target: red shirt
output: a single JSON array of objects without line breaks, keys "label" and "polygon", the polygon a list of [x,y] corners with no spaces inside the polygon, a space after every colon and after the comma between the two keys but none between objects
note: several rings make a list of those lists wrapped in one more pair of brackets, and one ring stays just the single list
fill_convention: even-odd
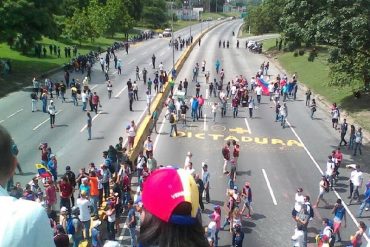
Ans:
[{"label": "red shirt", "polygon": [[70,184],[63,181],[61,181],[60,184],[60,189],[61,197],[64,198],[68,198],[72,195],[73,189],[71,185]]},{"label": "red shirt", "polygon": [[233,153],[233,157],[239,157],[240,148],[239,144],[237,144],[234,146]]},{"label": "red shirt", "polygon": [[93,95],[92,98],[92,103],[94,104],[98,104],[99,102],[99,96],[97,95]]}]

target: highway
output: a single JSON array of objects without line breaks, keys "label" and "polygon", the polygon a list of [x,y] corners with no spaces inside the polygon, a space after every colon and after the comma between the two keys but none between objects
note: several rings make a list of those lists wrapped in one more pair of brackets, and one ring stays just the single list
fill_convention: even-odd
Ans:
[{"label": "highway", "polygon": [[[173,165],[182,167],[188,150],[193,153],[193,163],[197,173],[201,173],[201,162],[207,162],[211,175],[211,204],[205,204],[207,210],[203,214],[203,224],[206,225],[209,220],[207,216],[215,204],[222,205],[226,198],[227,177],[222,173],[223,159],[221,153],[221,148],[227,140],[236,139],[241,147],[238,169],[237,184],[240,189],[246,181],[250,182],[253,193],[253,218],[243,220],[243,230],[245,234],[244,246],[291,246],[290,239],[294,232],[295,223],[290,215],[294,205],[294,196],[297,188],[302,187],[305,194],[310,196],[313,205],[318,194],[321,172],[326,170],[326,159],[339,141],[337,131],[332,130],[327,109],[318,109],[315,120],[310,119],[309,110],[304,104],[304,93],[300,89],[296,101],[288,100],[288,127],[284,129],[275,121],[275,108],[266,96],[262,98],[262,102],[254,112],[254,117],[250,119],[245,108],[239,108],[239,117],[233,118],[230,106],[226,117],[221,119],[219,111],[215,124],[210,118],[212,114],[210,106],[219,99],[209,95],[204,75],[200,74],[201,94],[207,98],[203,112],[204,118],[194,122],[189,121],[186,127],[178,126],[179,136],[173,138],[169,137],[170,126],[162,111],[158,125],[160,133],[151,137],[155,142],[154,156],[160,165]],[[58,113],[56,117],[56,128],[50,129],[48,114],[40,112],[31,112],[30,87],[0,99],[0,123],[9,130],[18,146],[20,151],[18,158],[25,174],[15,176],[15,182],[19,181],[23,184],[29,181],[36,171],[34,166],[40,159],[40,153],[37,148],[41,142],[48,142],[58,159],[58,170],[60,174],[64,173],[65,166],[70,165],[75,172],[92,162],[99,164],[103,161],[102,151],[107,149],[110,144],[117,144],[119,136],[126,137],[125,128],[131,120],[139,121],[146,112],[145,92],[143,82],[139,82],[139,101],[134,103],[134,112],[129,112],[126,83],[129,78],[135,80],[135,66],[148,68],[148,77],[154,78],[154,71],[151,67],[151,55],[155,53],[157,65],[163,61],[166,70],[170,70],[172,63],[172,51],[167,38],[142,42],[130,48],[128,56],[122,49],[117,56],[123,60],[123,74],[118,76],[113,68],[110,72],[110,78],[113,83],[113,98],[108,100],[104,76],[97,62],[93,69],[91,87],[100,95],[102,107],[97,115],[93,114],[92,140],[88,142],[85,128],[86,116],[81,106],[75,107],[71,102],[63,103],[59,100],[55,100]],[[256,74],[262,62],[267,61],[265,55],[249,53],[242,42],[239,49],[236,48],[236,38],[231,35],[234,30],[236,34],[242,20],[227,21],[203,36],[200,46],[196,45],[177,77],[176,83],[185,78],[189,79],[190,89],[187,96],[195,95],[195,85],[191,81],[193,68],[196,62],[206,61],[206,71],[210,71],[212,80],[216,75],[214,63],[218,58],[225,71],[225,80],[230,81],[240,74],[249,79]],[[347,201],[349,171],[342,170],[336,191],[327,193],[325,197],[333,206],[338,196]],[[321,229],[321,218],[326,217],[332,218],[331,210],[321,207],[315,210],[315,219],[309,223],[309,246],[314,246],[314,237]],[[355,233],[357,220],[348,214],[347,228],[342,228],[342,243],[335,246],[347,246],[350,235]],[[220,246],[231,246],[231,236],[228,231],[220,232]],[[271,61],[269,73],[272,77],[282,72]],[[230,48],[218,48],[219,40],[230,40]],[[191,27],[193,36],[200,32],[201,26],[198,24]],[[344,163],[348,164],[354,161],[344,150]],[[175,34],[186,37],[189,32],[189,27]],[[350,205],[350,212],[356,213],[360,205]],[[60,81],[63,77],[63,73],[58,73],[51,78]],[[82,79],[82,75],[73,73],[71,77]],[[175,54],[175,60],[182,54],[178,50]],[[226,216],[223,210],[222,219]],[[366,173],[365,182],[369,178]]]},{"label": "highway", "polygon": [[[54,99],[57,111],[55,128],[50,128],[49,115],[41,111],[41,100],[38,105],[39,112],[32,112],[30,95],[32,88],[32,81],[30,81],[30,87],[18,92],[12,93],[0,100],[0,122],[11,134],[20,151],[18,157],[19,162],[24,172],[23,176],[15,175],[14,182],[28,183],[36,173],[35,163],[39,163],[41,157],[38,148],[40,143],[47,142],[58,159],[58,175],[64,174],[66,165],[70,165],[75,172],[93,162],[99,165],[102,161],[102,151],[107,150],[109,145],[116,145],[119,136],[126,138],[125,128],[132,120],[139,121],[145,113],[146,105],[145,93],[146,89],[142,80],[137,82],[139,89],[139,101],[135,101],[133,105],[133,112],[129,111],[126,81],[130,78],[135,81],[135,69],[138,65],[141,72],[144,67],[148,70],[148,78],[154,79],[154,73],[158,68],[159,63],[163,62],[165,70],[170,71],[172,67],[172,49],[169,45],[170,38],[156,38],[137,43],[131,46],[128,55],[123,49],[116,52],[117,57],[122,60],[122,75],[117,75],[112,58],[110,67],[109,76],[113,86],[113,92],[111,100],[108,99],[105,76],[101,70],[98,60],[92,68],[92,80],[89,87],[100,96],[102,108],[100,108],[98,114],[92,113],[93,120],[92,135],[92,141],[87,141],[87,131],[85,127],[87,119],[86,112],[82,112],[82,102],[79,102],[79,106],[73,106],[70,90],[66,92],[67,102],[62,104],[61,99]],[[217,23],[213,22],[193,25],[191,32],[194,37],[207,27]],[[190,27],[175,32],[175,37],[181,36],[186,39],[190,36]],[[63,72],[60,72],[50,77],[54,82],[64,80]],[[74,78],[82,81],[85,76],[78,72],[70,74],[70,80]],[[152,62],[151,58],[154,53],[156,57],[156,69],[152,70]],[[183,51],[175,51],[175,62]],[[39,80],[43,86],[44,81]]]},{"label": "highway", "polygon": [[[219,99],[209,95],[204,75],[200,74],[201,89],[200,94],[207,97],[203,112],[204,118],[193,123],[188,115],[188,125],[177,124],[179,137],[169,137],[170,126],[167,120],[161,120],[160,134],[155,137],[155,147],[154,156],[161,165],[172,165],[182,167],[188,151],[192,152],[194,168],[201,175],[201,162],[207,162],[211,176],[211,204],[205,204],[207,210],[203,214],[203,225],[210,221],[207,216],[215,204],[223,205],[226,198],[227,176],[222,173],[223,159],[221,150],[226,141],[234,139],[240,144],[241,152],[238,163],[237,185],[241,189],[246,181],[250,182],[253,193],[253,206],[254,214],[251,219],[244,218],[243,225],[245,236],[244,246],[291,246],[290,239],[294,232],[295,223],[291,217],[296,189],[302,187],[305,195],[311,196],[311,204],[315,203],[318,194],[321,172],[326,170],[326,159],[339,142],[339,134],[332,129],[327,109],[318,109],[315,121],[310,119],[309,110],[305,105],[303,92],[299,90],[296,101],[288,100],[287,104],[289,109],[288,126],[284,129],[275,120],[275,108],[266,96],[262,98],[262,102],[254,112],[254,117],[250,119],[245,108],[239,108],[238,118],[233,118],[231,106],[227,109],[227,116],[221,119],[219,110],[215,124],[212,119],[211,105]],[[232,36],[232,31],[236,31],[240,23],[236,21],[221,26],[206,34],[200,47],[196,46],[177,78],[177,81],[192,78],[192,69],[196,62],[207,61],[206,70],[211,72],[210,81],[216,76],[215,62],[218,58],[225,71],[225,81],[230,81],[240,74],[249,80],[259,69],[261,63],[268,60],[264,55],[251,53],[243,49],[236,49],[236,38]],[[315,246],[314,236],[322,229],[321,221],[324,216],[332,219],[331,209],[322,208],[323,204],[315,210],[315,219],[309,223],[309,246]],[[347,203],[349,171],[342,170],[335,192],[326,193],[325,198],[334,206],[338,195]],[[347,228],[342,228],[342,243],[338,243],[334,246],[348,246],[349,236],[355,234],[356,228],[352,214],[347,214]],[[229,246],[231,242],[231,234],[226,231],[220,231],[220,246]],[[280,72],[271,61],[269,73],[273,79]],[[218,48],[219,40],[230,40],[230,48]],[[354,162],[344,150],[344,165]],[[195,95],[195,85],[190,83],[192,87],[188,94],[188,98]],[[352,213],[357,213],[359,205],[348,206]],[[364,181],[368,181],[367,173]],[[226,214],[223,210],[222,219]]]}]

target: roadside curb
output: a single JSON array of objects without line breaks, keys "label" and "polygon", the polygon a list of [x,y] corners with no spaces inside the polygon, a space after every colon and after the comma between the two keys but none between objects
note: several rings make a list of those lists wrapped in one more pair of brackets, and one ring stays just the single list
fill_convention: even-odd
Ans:
[{"label": "roadside curb", "polygon": [[[142,152],[144,142],[149,134],[149,130],[153,122],[150,115],[146,115],[140,123],[138,123],[139,125],[132,150],[129,155],[130,160],[135,163],[135,162],[141,150]],[[226,20],[218,23],[213,26],[206,29],[201,33],[196,36],[191,45],[186,48],[186,49],[174,65],[174,69],[176,70],[176,74],[179,74],[185,62],[191,53],[193,49],[198,43],[199,39],[200,39],[206,34],[213,29],[222,24],[228,20]],[[157,110],[159,116],[163,108],[163,104],[167,98],[170,91],[169,81],[173,80],[172,75],[169,75],[168,81],[164,86],[164,92],[157,95],[151,104],[150,109],[151,113]]]},{"label": "roadside curb", "polygon": [[[319,106],[321,105],[322,110],[323,109],[330,109],[332,105],[326,98],[318,93],[315,92],[315,99],[316,99]],[[269,56],[268,54],[264,53],[264,54],[268,60],[272,63],[281,71],[288,75],[290,75],[289,74],[282,65],[281,65],[276,56]],[[358,126],[360,126],[359,124],[355,122],[355,121],[348,112],[342,109],[341,110],[341,118],[345,118],[349,121],[346,122],[350,122]],[[363,138],[364,140],[363,145],[369,143],[370,143],[370,133],[366,130],[363,129]],[[300,90],[304,92],[307,91],[308,87],[302,81],[298,81],[300,82],[298,90]]]}]

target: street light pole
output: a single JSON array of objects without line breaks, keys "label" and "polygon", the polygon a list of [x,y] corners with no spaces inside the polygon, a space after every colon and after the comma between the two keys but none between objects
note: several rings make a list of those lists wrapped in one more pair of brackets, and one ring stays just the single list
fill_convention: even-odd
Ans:
[{"label": "street light pole", "polygon": [[172,46],[172,68],[171,73],[174,69],[175,60],[174,56],[175,58],[174,53],[174,33],[173,26],[174,18],[173,7],[174,1],[172,1],[171,8],[172,19],[171,26],[171,32],[172,32],[171,36],[172,42],[171,40]]}]

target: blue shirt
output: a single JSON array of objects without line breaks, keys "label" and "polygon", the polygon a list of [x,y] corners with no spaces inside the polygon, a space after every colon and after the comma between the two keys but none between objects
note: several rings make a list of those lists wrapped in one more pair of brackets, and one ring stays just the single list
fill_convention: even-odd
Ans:
[{"label": "blue shirt", "polygon": [[[135,217],[135,210],[136,209],[132,208],[128,211],[128,216],[127,216],[128,218],[129,223],[132,219],[132,217]],[[136,226],[136,221],[135,219],[134,223],[133,223],[129,225],[128,224],[128,228],[135,228]]]},{"label": "blue shirt", "polygon": [[199,102],[197,101],[199,100],[193,99],[192,104],[192,109],[194,110],[198,109]]}]

